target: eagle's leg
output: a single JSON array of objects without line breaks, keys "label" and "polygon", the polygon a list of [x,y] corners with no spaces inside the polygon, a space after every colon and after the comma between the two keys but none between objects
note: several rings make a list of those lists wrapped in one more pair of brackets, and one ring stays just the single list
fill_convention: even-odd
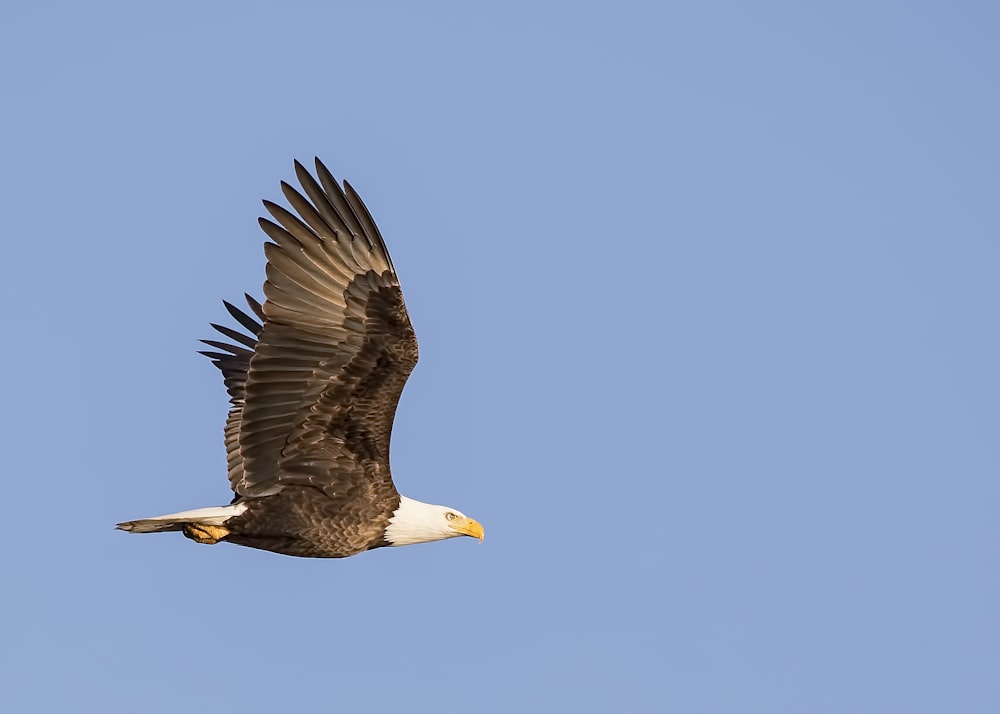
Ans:
[{"label": "eagle's leg", "polygon": [[206,544],[214,544],[226,537],[231,532],[223,526],[193,523],[184,524],[183,531],[185,536],[199,543]]}]

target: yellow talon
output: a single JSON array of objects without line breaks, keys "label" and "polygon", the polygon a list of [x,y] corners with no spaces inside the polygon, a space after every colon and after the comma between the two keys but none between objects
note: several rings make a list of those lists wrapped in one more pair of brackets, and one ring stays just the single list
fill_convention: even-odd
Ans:
[{"label": "yellow talon", "polygon": [[230,532],[226,527],[212,525],[191,523],[184,526],[183,531],[185,536],[199,543],[206,544],[215,544],[227,536]]}]

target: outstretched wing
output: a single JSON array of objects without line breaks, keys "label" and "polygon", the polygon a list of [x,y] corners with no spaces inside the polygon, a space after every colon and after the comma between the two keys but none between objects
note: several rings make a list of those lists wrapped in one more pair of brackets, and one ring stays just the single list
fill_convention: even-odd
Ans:
[{"label": "outstretched wing", "polygon": [[255,350],[264,317],[261,305],[249,295],[244,296],[256,319],[224,300],[224,305],[230,314],[250,335],[213,323],[213,328],[238,344],[226,343],[214,340],[201,340],[206,344],[220,351],[200,351],[206,356],[222,371],[231,405],[224,431],[225,444],[227,455],[228,477],[233,489],[243,480],[243,460],[239,445],[239,435],[245,398],[245,387],[251,358]]},{"label": "outstretched wing", "polygon": [[[239,495],[262,495],[286,484],[311,485],[333,494],[363,489],[373,493],[394,493],[388,462],[392,422],[401,391],[418,358],[417,344],[396,275],[382,237],[359,196],[345,181],[343,190],[317,158],[317,181],[296,161],[295,171],[306,196],[282,182],[283,193],[298,215],[265,200],[265,206],[277,223],[261,218],[262,228],[274,242],[265,244],[267,263],[261,326],[249,360],[240,346],[211,343],[229,354],[212,353],[226,378],[233,406],[226,426],[231,485]],[[232,433],[238,432],[236,454],[229,450]],[[250,349],[247,342],[224,330],[225,334]],[[243,405],[236,404],[242,390]],[[240,320],[252,332],[255,327]]]}]

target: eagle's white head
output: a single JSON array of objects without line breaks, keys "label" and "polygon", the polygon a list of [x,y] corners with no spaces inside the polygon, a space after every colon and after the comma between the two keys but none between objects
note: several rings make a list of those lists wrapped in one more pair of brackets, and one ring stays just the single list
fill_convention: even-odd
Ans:
[{"label": "eagle's white head", "polygon": [[385,531],[385,538],[391,545],[396,546],[437,541],[464,535],[474,537],[482,541],[485,532],[481,524],[452,508],[424,503],[401,495],[399,507],[395,510]]}]

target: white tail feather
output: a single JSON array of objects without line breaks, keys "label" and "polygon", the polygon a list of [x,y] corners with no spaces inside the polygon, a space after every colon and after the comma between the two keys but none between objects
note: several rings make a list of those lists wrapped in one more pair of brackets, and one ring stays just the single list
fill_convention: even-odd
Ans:
[{"label": "white tail feather", "polygon": [[185,524],[194,523],[208,525],[222,525],[231,518],[241,514],[248,508],[243,502],[226,506],[204,508],[164,515],[151,518],[124,522],[117,524],[118,529],[134,533],[149,533],[181,530]]}]

